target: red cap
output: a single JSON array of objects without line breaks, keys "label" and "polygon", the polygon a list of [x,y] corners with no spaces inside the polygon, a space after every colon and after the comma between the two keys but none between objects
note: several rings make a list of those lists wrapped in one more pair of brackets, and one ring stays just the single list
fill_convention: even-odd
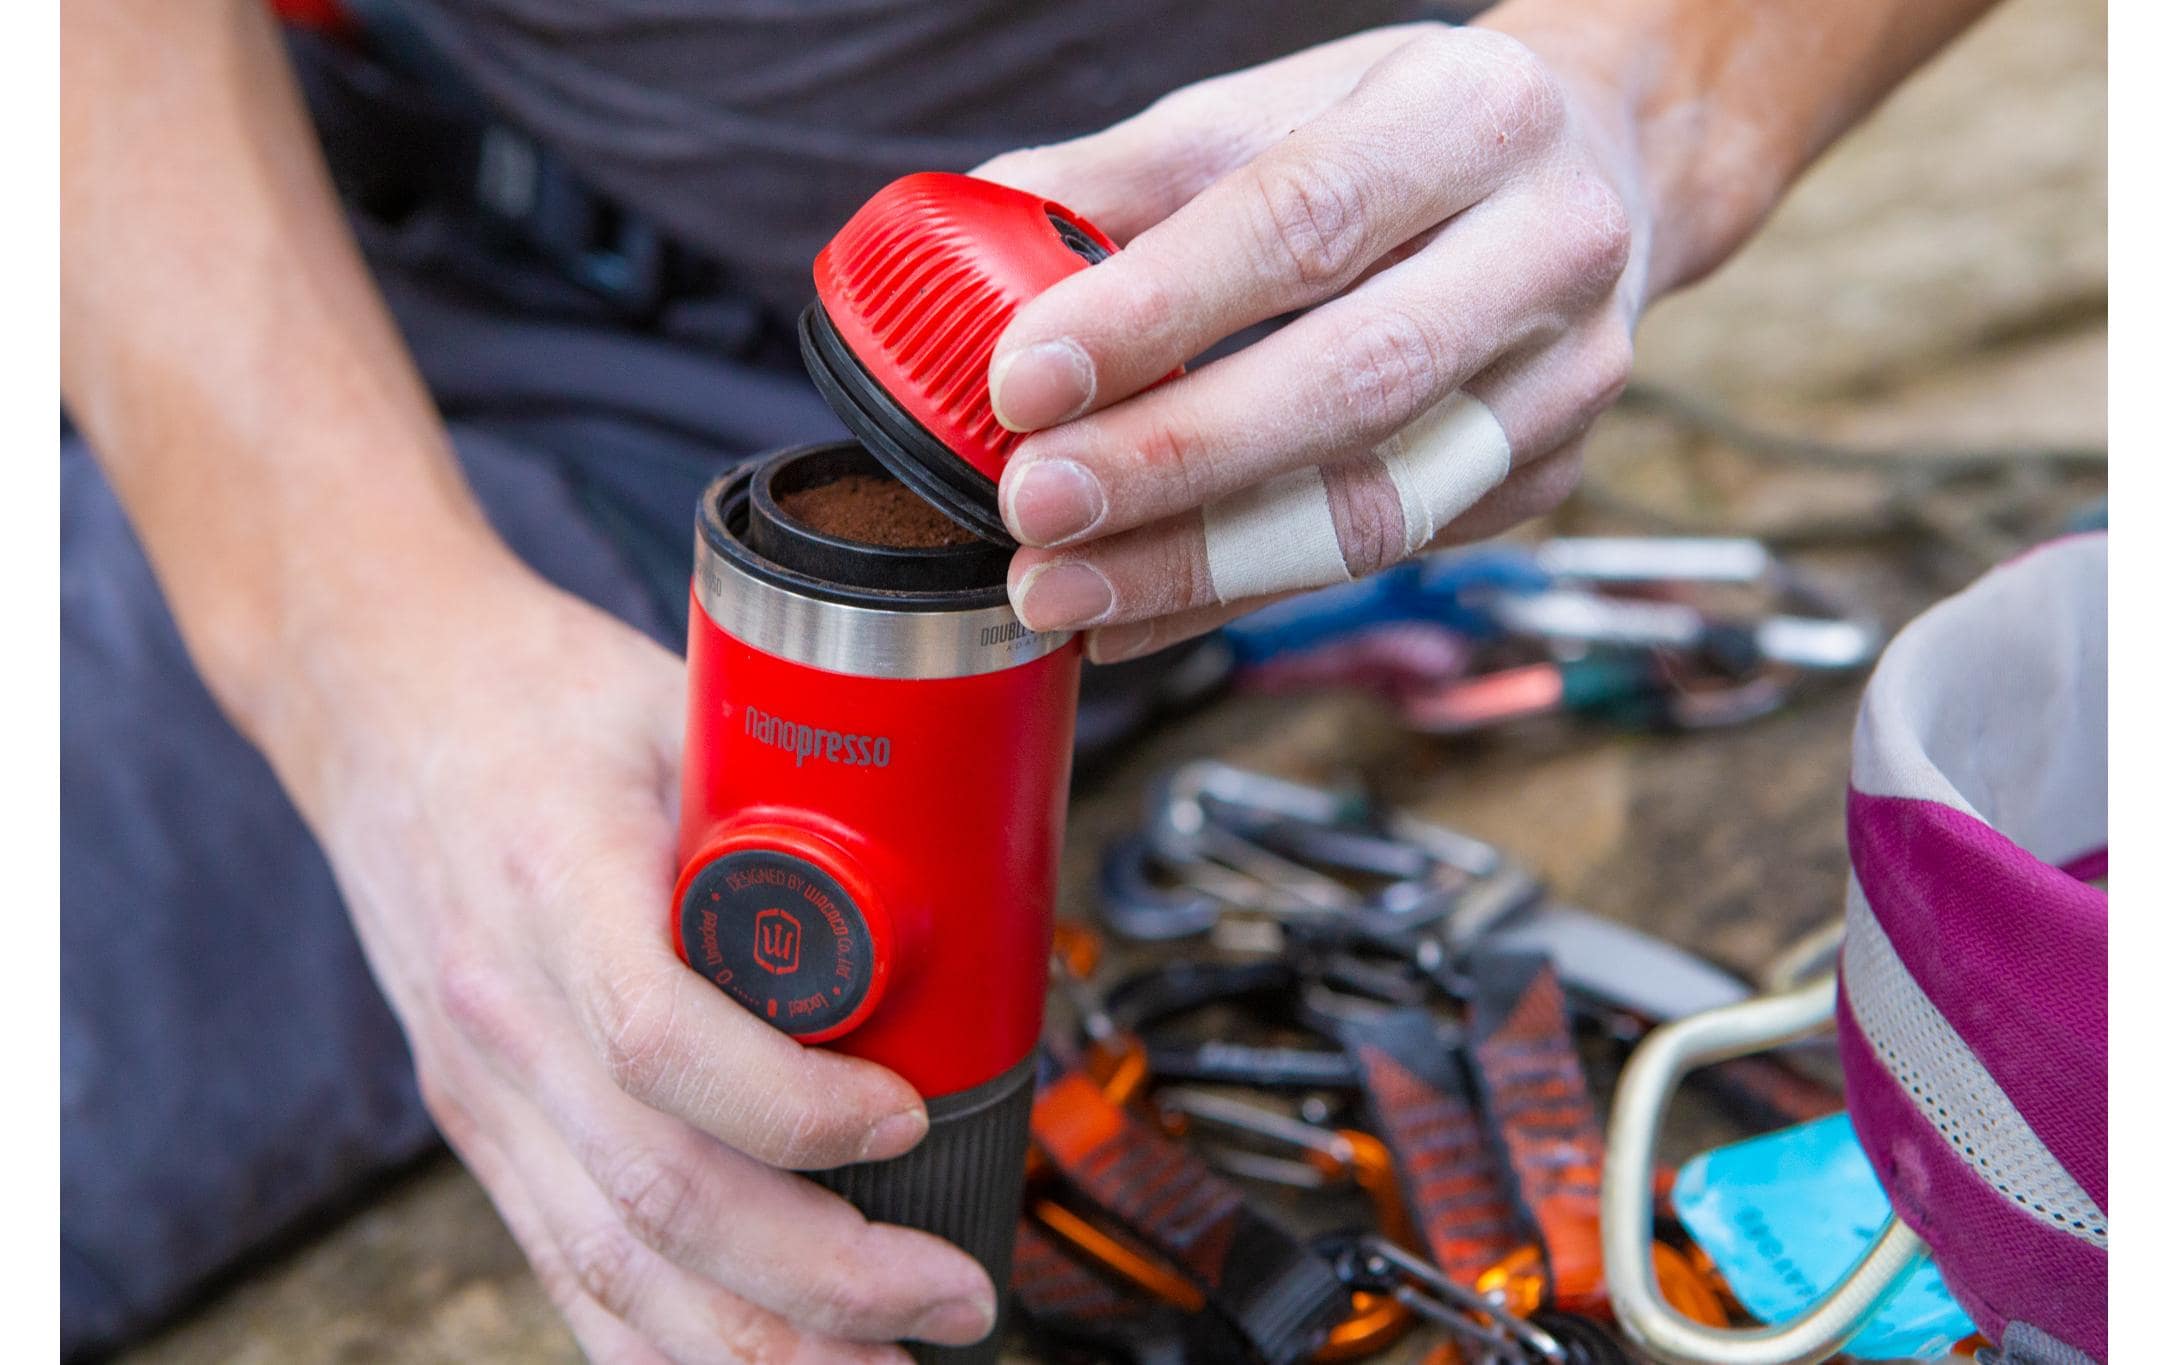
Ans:
[{"label": "red cap", "polygon": [[[818,255],[813,270],[819,305],[808,312],[804,341],[813,375],[845,421],[907,485],[980,534],[1005,542],[994,493],[1002,469],[1021,436],[1000,425],[991,408],[987,371],[995,343],[1021,305],[1058,281],[1114,252],[1105,234],[1065,208],[1034,194],[963,175],[921,172],[892,182],[869,199]],[[838,340],[855,367],[833,352]]]}]

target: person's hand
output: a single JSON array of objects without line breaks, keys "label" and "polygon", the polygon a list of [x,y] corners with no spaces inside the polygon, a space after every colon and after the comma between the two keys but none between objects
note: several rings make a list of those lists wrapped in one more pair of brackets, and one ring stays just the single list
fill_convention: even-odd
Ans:
[{"label": "person's hand", "polygon": [[434,603],[379,606],[385,629],[347,632],[308,659],[307,704],[283,701],[271,751],[329,854],[375,972],[405,1024],[431,1114],[487,1190],[587,1353],[602,1361],[904,1361],[897,1338],[964,1344],[989,1331],[996,1302],[985,1272],[965,1254],[925,1233],[869,1223],[842,1199],[788,1172],[893,1156],[915,1145],[927,1128],[922,1099],[899,1077],[871,1064],[798,1044],[742,1009],[676,959],[668,933],[684,665],[632,630],[539,582],[507,557],[485,559]]},{"label": "person's hand", "polygon": [[[1643,289],[1649,216],[1617,93],[1569,76],[1518,38],[1485,28],[1417,25],[1372,31],[1178,91],[1107,132],[996,158],[975,173],[1049,196],[1101,225],[1126,249],[1027,303],[998,343],[989,369],[996,412],[1009,428],[1028,431],[1000,481],[1002,517],[1021,543],[1009,581],[1017,612],[1034,628],[1093,628],[1093,658],[1127,658],[1202,631],[1278,593],[1367,574],[1432,545],[1481,537],[1556,506],[1576,481],[1581,434],[1625,386]],[[1232,333],[1307,309],[1266,338],[1155,388],[1154,383]]]}]

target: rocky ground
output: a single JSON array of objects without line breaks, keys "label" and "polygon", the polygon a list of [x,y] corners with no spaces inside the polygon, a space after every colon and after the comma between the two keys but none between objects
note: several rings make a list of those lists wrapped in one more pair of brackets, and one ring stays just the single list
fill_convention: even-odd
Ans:
[{"label": "rocky ground", "polygon": [[[1899,622],[2104,492],[2106,299],[2105,0],[2014,0],[1990,18],[1815,170],[1752,248],[1712,281],[1654,311],[1642,335],[1636,394],[1593,435],[1587,488],[1556,520],[1562,530],[1744,529],[1774,535],[1816,570]],[[1846,686],[1744,728],[1668,737],[1541,732],[1468,743],[1410,742],[1377,707],[1361,700],[1230,699],[1154,736],[1078,792],[1063,913],[1089,916],[1089,872],[1101,842],[1133,820],[1145,779],[1165,762],[1208,754],[1303,778],[1360,773],[1425,814],[1485,835],[1542,870],[1562,895],[1748,970],[1839,908],[1844,870],[1841,802],[1855,689]],[[305,1244],[242,1277],[191,1318],[125,1357],[129,1365],[322,1361],[535,1363],[577,1356],[479,1189],[447,1158],[410,1173]],[[1986,448],[2014,453],[2000,472],[1951,480],[1946,460]],[[1801,446],[1798,436],[1881,452],[1861,461]],[[1741,421],[1779,438],[1741,439]]]}]

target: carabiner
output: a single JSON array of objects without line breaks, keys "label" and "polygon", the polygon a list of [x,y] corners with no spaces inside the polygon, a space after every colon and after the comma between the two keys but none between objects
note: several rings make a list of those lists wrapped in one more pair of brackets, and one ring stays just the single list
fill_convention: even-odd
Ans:
[{"label": "carabiner", "polygon": [[[1732,1319],[1718,1287],[1720,1280],[1712,1264],[1701,1266],[1687,1253],[1660,1240],[1651,1243],[1653,1270],[1660,1295],[1672,1306],[1693,1321],[1714,1327],[1728,1327]],[[1511,1313],[1532,1320],[1545,1309],[1549,1280],[1541,1247],[1527,1243],[1476,1278],[1475,1290],[1500,1302]]]},{"label": "carabiner", "polygon": [[1814,671],[1842,672],[1858,669],[1871,662],[1881,642],[1879,629],[1862,620],[1769,615],[1749,625],[1721,624],[1686,603],[1622,597],[1559,587],[1538,593],[1500,597],[1493,608],[1508,632],[1555,642],[1690,651],[1704,648],[1727,634],[1737,636],[1761,661]]},{"label": "carabiner", "polygon": [[1192,1045],[1147,1044],[1147,1058],[1152,1074],[1169,1081],[1240,1086],[1253,1089],[1310,1091],[1354,1089],[1358,1081],[1352,1064],[1341,1050],[1287,1045],[1259,1045],[1209,1040]]},{"label": "carabiner", "polygon": [[1834,970],[1837,964],[1845,927],[1845,917],[1840,913],[1805,933],[1783,948],[1760,974],[1758,983],[1764,993],[1776,993],[1792,989],[1815,977]]},{"label": "carabiner", "polygon": [[[1846,673],[1871,664],[1882,643],[1882,629],[1870,616],[1846,610],[1755,540],[1725,538],[1555,539],[1536,548],[1533,559],[1543,586],[1539,590],[1497,593],[1486,602],[1505,632],[1549,640],[1692,651],[1716,646],[1720,654],[1742,645],[1755,659],[1808,671]],[[1760,587],[1776,609],[1746,620],[1719,620],[1686,603],[1592,591],[1588,585],[1624,585],[1651,588],[1688,584]],[[1802,608],[1812,615],[1786,613],[1784,606]]]},{"label": "carabiner", "polygon": [[[1414,1245],[1417,1234],[1402,1199],[1392,1158],[1384,1144],[1372,1135],[1354,1129],[1329,1129],[1244,1101],[1183,1087],[1163,1087],[1154,1097],[1165,1113],[1188,1124],[1222,1128],[1253,1140],[1283,1145],[1298,1154],[1292,1161],[1249,1150],[1214,1151],[1215,1164],[1234,1174],[1306,1190],[1352,1184],[1365,1195],[1382,1235],[1401,1245]],[[1414,1323],[1415,1311],[1392,1295],[1356,1290],[1351,1315],[1332,1328],[1311,1359],[1324,1363],[1364,1357],[1398,1340]]]},{"label": "carabiner", "polygon": [[1384,1234],[1397,1242],[1411,1241],[1417,1234],[1401,1202],[1390,1155],[1380,1140],[1359,1130],[1328,1128],[1243,1100],[1188,1087],[1170,1086],[1161,1088],[1153,1097],[1163,1111],[1192,1123],[1216,1127],[1257,1140],[1278,1143],[1298,1153],[1299,1163],[1318,1177],[1315,1185],[1299,1179],[1287,1182],[1304,1188],[1351,1183],[1365,1195]]},{"label": "carabiner", "polygon": [[1667,1304],[1656,1286],[1651,1252],[1656,1142],[1669,1100],[1688,1069],[1756,1053],[1819,1034],[1834,1025],[1835,977],[1825,975],[1783,994],[1761,997],[1678,1020],[1653,1030],[1632,1054],[1616,1086],[1602,1181],[1602,1247],[1613,1309],[1630,1338],[1665,1365],[1813,1365],[1838,1353],[1868,1322],[1925,1253],[1920,1237],[1893,1215],[1847,1276],[1802,1313],[1787,1322],[1752,1329],[1721,1329],[1694,1322]]},{"label": "carabiner", "polygon": [[[1049,963],[1051,986],[1068,1001],[1086,1045],[1082,1061],[1085,1072],[1114,1106],[1124,1107],[1141,1091],[1149,1077],[1147,1051],[1141,1038],[1115,1021],[1090,979],[1097,966],[1101,949],[1096,935],[1082,926],[1058,924]],[[1027,1156],[1027,1173],[1036,1170]]]},{"label": "carabiner", "polygon": [[1136,1245],[1129,1239],[1104,1228],[1052,1198],[1042,1195],[1029,1201],[1029,1214],[1058,1244],[1148,1296],[1191,1314],[1205,1311],[1205,1295],[1188,1278],[1154,1254]]},{"label": "carabiner", "polygon": [[1100,915],[1110,929],[1124,939],[1139,942],[1162,942],[1197,936],[1209,932],[1218,921],[1224,905],[1216,897],[1186,886],[1172,889],[1161,886],[1151,875],[1152,851],[1147,839],[1131,834],[1111,843],[1101,855],[1097,887]]},{"label": "carabiner", "polygon": [[1761,541],[1742,537],[1561,537],[1540,543],[1534,550],[1535,565],[1552,579],[1605,583],[1690,583],[1751,585],[1774,573],[1778,561]]},{"label": "carabiner", "polygon": [[1540,1360],[1556,1365],[1571,1365],[1571,1358],[1562,1343],[1549,1332],[1513,1312],[1500,1300],[1459,1284],[1420,1257],[1375,1234],[1354,1239],[1338,1256],[1341,1277],[1352,1286],[1390,1295],[1418,1315],[1495,1357],[1514,1362]]}]

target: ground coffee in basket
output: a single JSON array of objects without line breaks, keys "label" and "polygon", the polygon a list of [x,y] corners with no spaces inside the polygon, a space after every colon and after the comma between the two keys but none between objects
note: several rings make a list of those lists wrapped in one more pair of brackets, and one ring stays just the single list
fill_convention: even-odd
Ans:
[{"label": "ground coffee in basket", "polygon": [[892,478],[866,474],[846,474],[832,481],[778,496],[777,502],[787,515],[808,528],[838,539],[893,548],[938,548],[970,543],[978,539]]}]

